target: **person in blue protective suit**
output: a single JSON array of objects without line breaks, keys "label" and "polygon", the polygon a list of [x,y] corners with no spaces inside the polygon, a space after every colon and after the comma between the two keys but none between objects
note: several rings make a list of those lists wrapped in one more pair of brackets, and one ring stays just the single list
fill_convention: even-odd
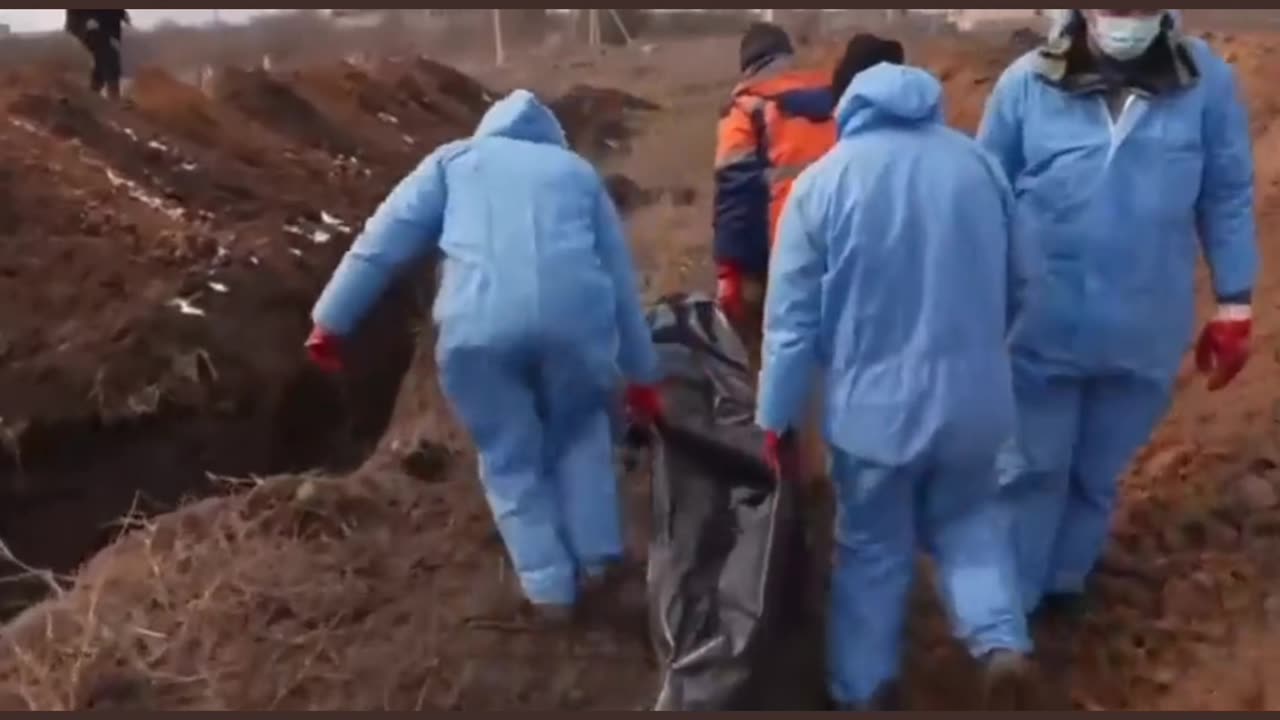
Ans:
[{"label": "person in blue protective suit", "polygon": [[824,376],[824,432],[833,458],[831,474],[837,496],[836,553],[829,621],[830,686],[837,704],[856,709],[892,709],[898,706],[898,678],[918,539],[936,558],[938,584],[958,636],[983,666],[989,707],[1019,707],[1028,702],[1030,642],[1021,608],[993,469],[998,450],[1013,431],[1013,398],[1005,332],[1017,316],[1036,263],[1010,245],[1011,193],[996,162],[971,139],[943,125],[940,82],[923,70],[883,62],[854,76],[835,109],[840,141],[800,177],[784,212],[770,270],[757,421],[768,436],[766,455],[780,466],[816,376]]},{"label": "person in blue protective suit", "polygon": [[433,312],[438,329],[437,361],[442,389],[478,448],[481,475],[489,503],[528,602],[549,620],[569,620],[583,584],[601,578],[623,555],[619,497],[613,462],[612,404],[622,374],[633,382],[626,394],[633,416],[644,423],[656,420],[658,360],[643,313],[637,279],[618,214],[593,166],[566,148],[565,134],[550,110],[527,91],[516,90],[487,111],[473,137],[442,146],[429,156],[383,201],[345,257],[312,312],[316,330],[307,344],[314,362],[330,370],[340,369],[340,347],[396,275],[437,249],[443,256],[442,278]]},{"label": "person in blue protective suit", "polygon": [[1025,606],[1048,618],[1073,619],[1082,611],[1086,581],[1104,549],[1121,473],[1167,410],[1182,356],[1192,340],[1197,246],[1208,261],[1219,309],[1202,334],[1195,353],[1212,391],[1223,388],[1243,369],[1249,351],[1251,294],[1258,266],[1254,215],[1253,166],[1249,125],[1232,68],[1200,40],[1181,35],[1176,13],[1157,10],[1065,10],[1045,45],[1014,63],[996,84],[978,139],[999,158],[1014,188],[1017,203],[1015,233],[1039,245],[1047,262],[1043,296],[1011,338],[1019,419],[1018,439],[999,460],[1005,502],[1011,512]]}]

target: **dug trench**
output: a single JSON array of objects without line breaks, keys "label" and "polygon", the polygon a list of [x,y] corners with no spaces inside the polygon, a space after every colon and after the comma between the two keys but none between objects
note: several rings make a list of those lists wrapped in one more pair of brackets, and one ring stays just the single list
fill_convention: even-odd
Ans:
[{"label": "dug trench", "polygon": [[[8,444],[0,470],[0,532],[13,556],[6,571],[23,574],[13,561],[67,575],[126,529],[129,522],[168,511],[185,501],[232,489],[222,479],[317,471],[343,473],[356,469],[372,452],[385,431],[400,383],[412,355],[414,338],[408,329],[421,318],[414,291],[404,287],[387,299],[353,342],[347,370],[339,380],[324,376],[301,362],[302,325],[285,335],[297,349],[298,359],[281,358],[259,376],[232,387],[220,387],[213,363],[199,363],[200,381],[211,389],[203,407],[161,401],[143,416],[111,422],[92,417],[29,425]],[[49,589],[39,577],[6,583],[0,597],[0,613],[8,617],[39,598]],[[305,318],[305,306],[300,306],[298,318]]]},{"label": "dug trench", "polygon": [[[6,164],[22,166],[27,182],[7,198],[13,258],[6,263],[6,361],[0,374],[5,397],[5,450],[0,461],[0,535],[8,547],[11,578],[0,594],[0,611],[11,615],[50,588],[33,568],[67,575],[122,531],[122,518],[150,516],[219,490],[219,479],[313,469],[344,470],[357,466],[380,436],[412,350],[411,321],[416,293],[396,291],[353,345],[351,372],[341,383],[317,376],[302,361],[307,309],[341,250],[335,245],[303,251],[279,241],[282,227],[325,209],[348,218],[371,205],[371,193],[349,194],[340,179],[329,192],[307,180],[303,161],[250,166],[186,139],[190,126],[156,124],[148,115],[148,96],[136,110],[109,108],[55,79],[49,83],[15,84],[4,141]],[[292,153],[293,139],[262,134],[265,150],[280,158]]]},{"label": "dug trench", "polygon": [[[302,350],[311,305],[353,234],[352,227],[425,152],[439,143],[468,134],[496,94],[458,72],[420,57],[355,69],[348,62],[275,77],[259,71],[225,71],[209,93],[184,85],[161,71],[144,71],[126,107],[103,104],[60,75],[15,74],[1,98],[10,122],[0,133],[0,169],[24,183],[4,183],[0,215],[9,245],[0,274],[0,533],[8,553],[0,562],[0,616],[9,617],[49,593],[51,577],[65,585],[80,566],[133,525],[193,500],[230,491],[230,480],[309,472],[343,475],[365,464],[383,439],[432,296],[432,269],[414,271],[370,314],[368,323],[348,344],[347,370],[335,379],[310,368]],[[618,102],[607,112],[569,117],[571,139],[625,141],[627,105]],[[429,478],[450,475],[434,448],[398,448],[409,474]],[[641,190],[623,181],[625,208],[644,201]],[[574,106],[576,94],[593,97],[601,92],[581,87],[557,102]],[[355,82],[361,93],[336,92]]]}]

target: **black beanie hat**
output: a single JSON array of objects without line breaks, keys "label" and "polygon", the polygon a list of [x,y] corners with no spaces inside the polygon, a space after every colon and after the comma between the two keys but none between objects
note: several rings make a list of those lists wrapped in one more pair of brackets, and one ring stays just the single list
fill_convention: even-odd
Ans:
[{"label": "black beanie hat", "polygon": [[781,55],[791,55],[794,51],[789,36],[783,28],[771,23],[755,22],[748,27],[741,41],[740,50],[740,69],[745,72],[771,57]]},{"label": "black beanie hat", "polygon": [[833,74],[832,83],[832,95],[838,100],[859,73],[883,62],[902,65],[906,56],[902,44],[895,40],[885,39],[869,34],[857,34],[847,43],[845,51]]}]

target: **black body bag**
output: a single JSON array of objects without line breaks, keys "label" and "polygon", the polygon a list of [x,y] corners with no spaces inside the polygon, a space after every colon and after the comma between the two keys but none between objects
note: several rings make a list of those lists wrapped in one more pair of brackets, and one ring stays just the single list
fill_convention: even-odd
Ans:
[{"label": "black body bag", "polygon": [[652,532],[647,569],[651,631],[661,670],[661,688],[654,710],[710,711],[823,708],[822,632],[810,609],[813,564],[804,539],[797,486],[786,478],[776,478],[763,458],[763,432],[754,425],[754,387],[744,347],[712,300],[695,296],[679,296],[662,300],[649,311],[649,322],[666,378],[662,389],[665,417],[654,438],[652,490]]}]

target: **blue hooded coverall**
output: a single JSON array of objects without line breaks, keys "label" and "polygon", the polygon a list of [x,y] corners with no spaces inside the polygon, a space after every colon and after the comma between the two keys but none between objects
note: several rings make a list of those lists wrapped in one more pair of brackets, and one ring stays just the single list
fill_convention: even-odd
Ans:
[{"label": "blue hooded coverall", "polygon": [[312,313],[316,324],[342,337],[349,334],[396,274],[438,247],[443,254],[443,274],[434,309],[438,332],[437,361],[443,390],[477,446],[487,498],[527,598],[536,605],[563,606],[575,603],[580,575],[597,573],[623,554],[620,509],[612,450],[611,409],[622,374],[639,384],[657,381],[659,367],[641,305],[638,283],[619,217],[601,179],[589,163],[567,149],[564,133],[552,113],[529,92],[518,90],[491,107],[472,138],[439,147],[389,195],[350,249]]},{"label": "blue hooded coverall", "polygon": [[1036,264],[1009,245],[1012,196],[998,166],[975,142],[942,124],[940,83],[923,70],[881,63],[857,76],[836,108],[839,144],[799,178],[783,217],[770,271],[757,423],[777,433],[797,425],[817,371],[825,371],[825,435],[832,449],[838,513],[829,642],[832,694],[839,703],[861,705],[898,677],[917,538],[936,556],[939,586],[957,633],[977,658],[996,650],[1030,650],[993,474],[996,453],[1014,429],[1011,375],[1005,339]]},{"label": "blue hooded coverall", "polygon": [[[1046,595],[1079,595],[1105,545],[1122,471],[1166,412],[1181,359],[1192,337],[1197,244],[1206,256],[1220,303],[1249,303],[1257,269],[1250,129],[1232,68],[1200,40],[1179,35],[1176,14],[1167,14],[1159,52],[1171,58],[1163,91],[1107,97],[1107,84],[1069,75],[1063,60],[1072,42],[1084,42],[1080,11],[1065,11],[1046,48],[1026,55],[1003,74],[991,96],[978,138],[1002,163],[1016,195],[1015,235],[1038,245],[1045,260],[1045,283],[1011,339],[1019,422],[1017,439],[998,460],[1004,499],[1012,518],[1025,610],[1034,610]],[[1121,110],[1112,116],[1109,99]]]}]

